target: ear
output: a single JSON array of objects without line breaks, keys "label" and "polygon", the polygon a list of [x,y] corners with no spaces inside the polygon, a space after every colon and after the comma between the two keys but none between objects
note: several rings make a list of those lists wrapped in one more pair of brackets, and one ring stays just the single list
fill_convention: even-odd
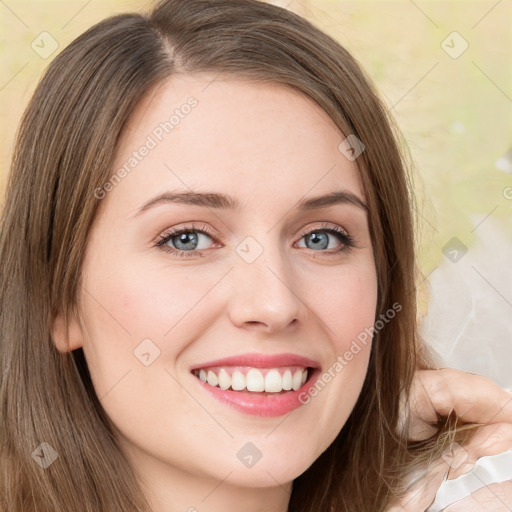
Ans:
[{"label": "ear", "polygon": [[52,322],[52,339],[58,351],[64,353],[71,351],[83,346],[83,333],[81,325],[75,315],[66,323],[63,313],[58,313],[54,318]]}]

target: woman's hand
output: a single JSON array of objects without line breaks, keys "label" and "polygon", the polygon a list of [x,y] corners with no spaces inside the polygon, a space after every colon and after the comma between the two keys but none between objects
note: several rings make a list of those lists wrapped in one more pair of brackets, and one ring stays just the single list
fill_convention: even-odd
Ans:
[{"label": "woman's hand", "polygon": [[[445,417],[453,410],[458,417],[467,422],[482,424],[477,433],[463,446],[453,446],[444,457],[432,463],[427,472],[398,504],[390,508],[388,512],[416,512],[427,509],[431,505],[444,478],[451,479],[456,478],[470,471],[480,457],[502,453],[512,448],[512,395],[487,378],[453,369],[417,371],[411,392],[409,436],[412,440],[426,439],[437,430],[432,426],[437,422],[437,413]],[[444,508],[446,512],[467,512],[512,510],[512,482],[507,481],[483,487],[470,496]]]},{"label": "woman's hand", "polygon": [[436,412],[446,417],[451,411],[455,411],[456,415],[466,422],[486,424],[512,423],[512,393],[505,391],[488,378],[454,369],[445,368],[438,370],[421,370],[416,372],[411,392],[410,410],[411,414],[409,432],[409,437],[412,441],[425,439],[432,435],[436,430],[432,425],[437,422]]}]

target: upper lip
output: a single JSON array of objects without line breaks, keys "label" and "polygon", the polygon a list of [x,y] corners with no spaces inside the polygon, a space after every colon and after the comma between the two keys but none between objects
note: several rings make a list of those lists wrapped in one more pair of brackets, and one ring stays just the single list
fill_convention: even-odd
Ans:
[{"label": "upper lip", "polygon": [[250,353],[214,360],[192,366],[191,371],[198,369],[216,366],[245,366],[259,368],[273,368],[287,366],[299,366],[316,368],[320,368],[319,363],[309,358],[290,353],[274,354],[273,355],[254,353]]}]

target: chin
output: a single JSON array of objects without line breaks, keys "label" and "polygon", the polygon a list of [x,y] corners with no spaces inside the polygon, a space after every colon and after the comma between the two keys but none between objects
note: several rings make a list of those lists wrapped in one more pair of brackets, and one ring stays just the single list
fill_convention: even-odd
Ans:
[{"label": "chin", "polygon": [[275,453],[268,457],[264,461],[264,456],[251,467],[244,468],[242,464],[238,464],[231,468],[232,472],[229,478],[230,484],[253,488],[274,487],[277,485],[285,485],[299,476],[316,460],[312,457],[306,460],[304,457],[298,458],[290,459],[290,452],[280,455]]}]

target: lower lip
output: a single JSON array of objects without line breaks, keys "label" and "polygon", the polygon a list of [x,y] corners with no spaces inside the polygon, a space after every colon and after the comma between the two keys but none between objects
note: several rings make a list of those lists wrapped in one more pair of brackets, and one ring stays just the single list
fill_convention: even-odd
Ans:
[{"label": "lower lip", "polygon": [[298,399],[302,394],[313,385],[321,371],[314,370],[311,376],[302,387],[295,391],[291,391],[281,394],[274,394],[270,393],[266,395],[262,393],[241,392],[229,390],[223,390],[219,387],[215,387],[203,382],[194,376],[199,384],[221,402],[226,404],[246,414],[264,417],[278,417],[286,414],[305,404]]}]

